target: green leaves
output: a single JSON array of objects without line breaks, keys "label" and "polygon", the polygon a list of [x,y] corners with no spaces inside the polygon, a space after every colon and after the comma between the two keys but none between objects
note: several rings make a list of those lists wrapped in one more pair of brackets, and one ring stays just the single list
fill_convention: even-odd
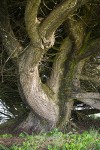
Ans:
[{"label": "green leaves", "polygon": [[[93,130],[93,129],[88,132],[89,131],[86,131],[81,134],[76,133],[72,133],[72,132],[64,134],[56,129],[48,133],[42,133],[38,135],[30,135],[23,133],[22,132],[19,136],[23,138],[24,136],[25,140],[25,143],[24,141],[22,145],[13,145],[12,147],[8,148],[1,145],[0,145],[3,150],[29,150],[27,149],[32,150],[44,149],[51,150],[89,150],[99,150],[100,148],[100,135],[97,130]],[[10,137],[6,135],[5,135],[1,137]]]}]

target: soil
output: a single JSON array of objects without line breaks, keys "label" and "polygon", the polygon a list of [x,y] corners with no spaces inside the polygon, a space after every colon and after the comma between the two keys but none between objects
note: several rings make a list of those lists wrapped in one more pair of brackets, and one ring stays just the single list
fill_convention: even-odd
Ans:
[{"label": "soil", "polygon": [[0,138],[0,144],[5,146],[10,147],[13,145],[20,145],[26,140],[23,138],[15,137],[12,137],[8,138]]}]

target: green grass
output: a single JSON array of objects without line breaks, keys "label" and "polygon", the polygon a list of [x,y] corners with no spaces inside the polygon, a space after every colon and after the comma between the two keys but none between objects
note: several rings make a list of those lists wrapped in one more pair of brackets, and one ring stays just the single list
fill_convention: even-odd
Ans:
[{"label": "green grass", "polygon": [[[23,142],[22,146],[14,145],[12,147],[8,148],[1,145],[0,150],[2,149],[3,150],[40,150],[44,149],[51,150],[100,150],[100,135],[98,131],[96,130],[85,131],[84,133],[80,134],[76,133],[72,133],[64,134],[56,129],[52,131],[47,133],[42,133],[38,135],[29,135],[25,133],[22,133],[18,136],[26,139],[25,142]],[[7,135],[2,135],[2,137],[7,137]],[[8,137],[11,137],[11,135],[8,135]]]}]

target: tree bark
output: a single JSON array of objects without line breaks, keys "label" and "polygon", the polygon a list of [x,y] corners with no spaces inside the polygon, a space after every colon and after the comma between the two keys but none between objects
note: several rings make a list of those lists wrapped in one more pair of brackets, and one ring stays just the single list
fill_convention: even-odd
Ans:
[{"label": "tree bark", "polygon": [[[11,29],[10,22],[8,17],[6,1],[0,3],[6,11],[1,11],[0,15],[2,18],[0,25],[3,41],[10,57],[17,58],[18,74],[20,86],[21,93],[23,98],[28,104],[31,110],[28,116],[19,126],[19,128],[24,128],[26,131],[31,130],[40,132],[41,131],[46,131],[50,130],[55,127],[59,127],[62,128],[66,126],[70,121],[71,114],[73,107],[74,99],[77,99],[97,109],[100,109],[100,104],[98,99],[100,99],[100,95],[92,93],[78,93],[81,89],[80,80],[82,69],[85,62],[85,58],[91,54],[91,50],[95,49],[100,47],[99,39],[95,42],[87,47],[87,53],[84,49],[82,54],[80,52],[84,41],[85,33],[85,29],[82,22],[79,22],[72,17],[71,16],[79,7],[85,4],[89,0],[65,0],[48,15],[42,22],[38,23],[37,17],[39,8],[41,1],[39,0],[28,0],[25,13],[25,21],[26,27],[29,37],[31,41],[28,47],[24,50],[17,40],[16,40],[13,32]],[[54,33],[56,30],[69,16],[68,22],[69,24],[70,35],[64,39],[62,43],[60,48],[59,53],[55,58],[50,78],[46,84],[42,84],[39,74],[39,63],[41,62],[44,55],[54,44],[55,40]],[[10,32],[10,37],[8,33],[8,32]],[[95,45],[98,44],[98,46]]]},{"label": "tree bark", "polygon": [[38,49],[36,49],[32,47],[30,48],[29,46],[29,50],[28,48],[27,53],[25,53],[23,57],[22,56],[19,62],[19,73],[21,86],[23,90],[23,92],[27,101],[27,102],[32,109],[36,113],[43,118],[47,119],[48,120],[56,123],[58,119],[59,113],[59,109],[56,103],[54,103],[53,94],[52,90],[50,90],[47,86],[43,87],[43,83],[42,85],[39,75],[38,68],[38,62],[41,55],[41,54]]},{"label": "tree bark", "polygon": [[73,93],[71,97],[73,97],[73,98],[78,100],[96,109],[100,110],[100,93],[94,93],[90,92],[86,93],[87,92],[83,93]]},{"label": "tree bark", "polygon": [[[71,51],[70,40],[65,41],[61,48],[62,52],[58,57],[55,61],[53,70],[55,69],[54,73],[53,71],[48,85],[43,86],[39,77],[38,66],[44,54],[50,47],[48,43],[52,46],[51,40],[53,32],[54,32],[70,13],[71,11],[73,12],[83,4],[83,1],[73,1],[65,1],[65,3],[62,3],[60,8],[58,5],[57,9],[54,9],[50,15],[39,25],[37,23],[37,13],[40,2],[39,0],[36,3],[30,0],[27,4],[26,11],[26,24],[29,35],[33,45],[32,46],[34,47],[28,49],[21,58],[19,62],[19,73],[21,86],[26,99],[28,103],[32,110],[42,118],[47,119],[45,120],[50,121],[55,127],[60,119],[59,108],[64,106],[65,100],[67,98],[63,97],[64,99],[62,102],[62,98],[60,96],[61,91],[60,90],[60,85],[62,81],[61,77],[63,72],[61,68],[64,64],[67,58],[63,59],[63,58],[68,55]],[[66,123],[68,121],[71,115],[71,112],[73,101],[72,102],[68,100],[68,103],[66,103],[65,110],[65,116]],[[71,90],[67,90],[69,91],[67,93],[71,92],[72,89],[71,84],[71,80],[68,80],[67,85],[67,89],[70,85]],[[70,71],[73,70],[72,64],[70,67],[72,68],[69,72],[67,76],[70,77]],[[62,106],[58,105],[59,100],[60,101]],[[33,15],[33,7],[35,12]],[[58,58],[61,58],[61,61],[57,61],[59,60]],[[63,19],[62,18],[62,14],[64,14]],[[68,46],[68,50],[66,50],[67,45]],[[35,28],[31,27],[35,25]],[[64,56],[64,52],[67,55]],[[58,72],[60,68],[61,72]],[[61,9],[64,11],[59,11]],[[53,17],[54,15],[55,13],[55,17]],[[55,86],[53,85],[55,82]],[[65,6],[66,3],[66,8]],[[38,32],[39,29],[39,34]],[[48,87],[49,84],[49,89]]]},{"label": "tree bark", "polygon": [[43,37],[44,43],[47,38],[48,41],[48,39],[51,35],[67,18],[71,15],[81,6],[88,2],[88,0],[82,0],[84,1],[78,0],[66,0],[64,1],[54,9],[46,19],[40,24],[40,29],[39,29],[42,39]]}]

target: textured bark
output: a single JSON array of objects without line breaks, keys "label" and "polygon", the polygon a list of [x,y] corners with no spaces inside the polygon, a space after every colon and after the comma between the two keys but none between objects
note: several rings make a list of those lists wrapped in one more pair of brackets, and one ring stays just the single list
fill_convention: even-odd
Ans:
[{"label": "textured bark", "polygon": [[[82,54],[80,53],[81,47],[82,47],[85,35],[85,29],[83,25],[83,22],[79,22],[75,20],[72,20],[71,15],[81,6],[85,4],[89,0],[65,0],[58,6],[40,23],[38,22],[37,17],[40,4],[42,0],[28,0],[25,13],[25,21],[26,27],[29,37],[32,40],[27,48],[23,49],[15,38],[13,31],[11,29],[10,23],[7,11],[0,11],[1,20],[0,23],[0,29],[5,47],[8,52],[9,56],[13,58],[17,57],[18,70],[18,74],[20,86],[19,90],[21,91],[22,98],[27,102],[31,110],[28,116],[19,126],[19,128],[22,128],[28,131],[30,130],[39,132],[42,131],[46,131],[50,130],[55,127],[65,128],[70,121],[71,113],[73,109],[74,98],[75,99],[79,100],[97,109],[100,109],[100,104],[98,99],[100,99],[100,96],[97,92],[96,94],[92,93],[76,93],[81,90],[80,83],[81,74],[85,61],[85,56],[90,56],[91,50],[95,49],[100,47],[99,39],[95,42],[87,47],[87,53],[84,49]],[[64,39],[62,43],[60,48],[59,53],[55,58],[50,78],[46,84],[42,83],[40,78],[38,69],[44,55],[54,44],[55,40],[54,33],[56,29],[69,17],[68,21],[70,33],[69,36]],[[6,4],[4,0],[4,2],[0,2],[5,10],[7,10]],[[10,31],[10,36],[8,34]],[[98,45],[96,48],[96,43]]]},{"label": "textured bark", "polygon": [[72,94],[73,97],[78,99],[81,98],[79,99],[84,98],[85,99],[86,98],[91,99],[89,98],[94,99],[98,99],[99,101],[100,97],[100,93],[86,92],[82,93],[80,93]]},{"label": "textured bark", "polygon": [[[43,86],[39,77],[38,66],[44,53],[47,51],[48,44],[49,43],[51,43],[50,45],[52,45],[51,41],[52,36],[51,36],[53,33],[65,19],[72,10],[72,12],[74,11],[83,4],[79,0],[76,4],[76,1],[69,1],[61,4],[61,7],[57,6],[59,7],[53,11],[42,23],[38,27],[37,20],[37,13],[40,2],[39,0],[36,3],[30,0],[27,4],[26,11],[26,24],[28,32],[33,44],[33,48],[32,50],[28,49],[26,54],[25,52],[19,62],[19,69],[20,81],[23,92],[28,103],[32,110],[41,117],[51,122],[55,125],[56,125],[59,120],[59,108],[57,103],[60,101],[59,93],[61,92],[59,86],[61,82],[60,78],[61,78],[63,70],[62,69],[62,67],[65,61],[68,54],[71,50],[71,42],[67,40],[62,44],[61,49],[62,53],[56,59],[53,70],[55,70],[52,74],[52,75],[49,82],[48,83],[49,87],[48,89],[47,85]],[[66,122],[69,120],[71,113],[71,108],[69,111],[69,109],[73,102],[68,102],[68,105],[65,106]],[[62,108],[63,106],[63,102],[61,102]],[[58,10],[61,9],[63,10],[63,12]],[[33,12],[33,7],[35,12],[34,14]],[[40,33],[38,35],[38,28]],[[47,36],[48,34],[50,37],[49,39]],[[65,3],[67,7],[65,9]],[[60,69],[61,71],[61,72],[57,71]],[[63,19],[62,20],[62,14],[63,14]],[[69,47],[66,49],[67,45]],[[71,9],[69,12],[69,8]],[[60,60],[61,58],[61,61],[57,61]],[[54,16],[55,13],[55,18]]]},{"label": "textured bark", "polygon": [[86,98],[86,99],[82,98],[83,99],[79,99],[80,101],[96,109],[100,110],[100,100],[92,99],[90,99]]},{"label": "textured bark", "polygon": [[73,56],[72,56],[74,60],[73,63],[74,71],[72,81],[73,87],[73,91],[79,91],[81,90],[80,79],[83,67],[85,63],[85,60],[79,61],[78,62],[78,57],[81,47],[82,47],[86,32],[85,34],[85,27],[82,21],[78,21],[73,18],[75,17],[71,17],[69,20],[68,25],[69,23],[70,36],[73,41],[74,39],[74,45],[73,43],[74,48],[74,52]]},{"label": "textured bark", "polygon": [[72,48],[72,44],[71,40],[67,37],[68,38],[65,38],[61,45],[59,52],[57,55],[53,64],[53,66],[50,78],[48,82],[48,85],[53,91],[55,94],[57,100],[59,98],[57,98],[58,96],[59,89],[60,83],[62,81],[60,81],[62,77],[64,69],[63,64],[64,66],[64,63],[66,60],[68,56],[69,51],[70,52]]},{"label": "textured bark", "polygon": [[81,91],[80,79],[81,77],[83,67],[85,63],[85,61],[83,60],[79,62],[75,67],[74,76],[72,81],[73,83],[73,87],[74,91]]},{"label": "textured bark", "polygon": [[[72,113],[74,101],[72,97],[70,97],[70,94],[74,91],[79,91],[81,90],[80,83],[80,78],[83,66],[84,66],[85,61],[79,61],[77,60],[77,56],[83,43],[84,37],[85,36],[84,27],[82,22],[77,22],[73,17],[71,18],[70,18],[68,22],[70,32],[70,36],[69,34],[71,41],[75,40],[74,41],[72,45],[71,49],[68,54],[67,52],[66,60],[64,62],[63,67],[64,67],[62,76],[60,78],[59,94],[59,98],[61,102],[62,104],[63,102],[63,108],[60,109],[61,113],[61,117],[63,113],[65,115],[61,118],[63,118],[60,124],[60,128],[62,128],[62,129],[66,127],[66,123],[67,125],[70,121],[71,115],[71,111]],[[65,26],[66,28],[66,25]]]},{"label": "textured bark", "polygon": [[40,27],[39,31],[40,29],[40,33],[44,41],[50,37],[53,32],[55,32],[55,31],[68,17],[76,11],[79,7],[83,5],[87,2],[89,1],[87,0],[66,0],[64,1],[54,9],[46,19],[41,23]]},{"label": "textured bark", "polygon": [[[34,50],[33,51],[33,47],[29,47],[29,50],[28,48],[27,53],[25,53],[23,57],[22,56],[19,62],[19,69],[20,83],[23,90],[23,92],[27,101],[27,102],[32,109],[36,113],[43,118],[44,118],[51,121],[56,123],[58,119],[59,112],[59,108],[58,107],[54,102],[53,96],[52,93],[53,93],[48,87],[48,89],[46,92],[47,87],[44,89],[41,82],[39,75],[38,68],[38,62],[41,58],[41,54],[39,50],[34,48]],[[37,51],[39,52],[36,52]]]},{"label": "textured bark", "polygon": [[100,110],[100,93],[95,93],[90,92],[86,93],[78,93],[74,94],[76,93],[72,94],[72,96],[71,97],[80,101],[96,109]]},{"label": "textured bark", "polygon": [[31,40],[32,40],[32,42],[34,45],[34,47],[40,47],[41,45],[41,40],[38,33],[38,28],[39,24],[37,19],[37,15],[39,7],[41,0],[28,0],[27,3],[26,9],[25,12],[25,20],[27,31]]},{"label": "textured bark", "polygon": [[56,127],[56,124],[52,123],[54,122],[48,121],[38,116],[32,112],[30,112],[27,118],[22,122],[21,122],[15,130],[14,132],[15,132],[19,129],[21,129],[22,131],[25,130],[23,131],[30,133],[28,134],[32,134],[32,132],[38,133],[41,132],[46,132]]},{"label": "textured bark", "polygon": [[[65,110],[62,111],[61,109],[61,116],[59,116],[63,118],[60,118],[59,123],[59,129],[63,130],[61,131],[66,131],[66,130],[69,126],[70,124],[71,126],[71,118],[73,107],[74,101],[71,99],[67,99],[67,102],[63,105],[63,109]],[[63,116],[62,117],[62,112],[63,112]]]}]

